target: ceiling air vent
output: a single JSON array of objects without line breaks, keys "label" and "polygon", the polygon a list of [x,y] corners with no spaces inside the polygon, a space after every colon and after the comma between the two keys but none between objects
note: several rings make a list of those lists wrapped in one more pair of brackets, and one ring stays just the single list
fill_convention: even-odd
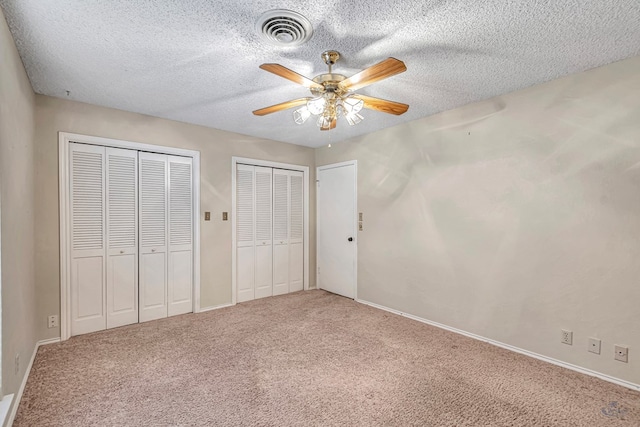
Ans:
[{"label": "ceiling air vent", "polygon": [[256,30],[262,38],[272,44],[286,47],[299,45],[305,42],[311,38],[313,31],[312,26],[309,20],[300,14],[289,10],[277,9],[263,13],[256,23]]}]

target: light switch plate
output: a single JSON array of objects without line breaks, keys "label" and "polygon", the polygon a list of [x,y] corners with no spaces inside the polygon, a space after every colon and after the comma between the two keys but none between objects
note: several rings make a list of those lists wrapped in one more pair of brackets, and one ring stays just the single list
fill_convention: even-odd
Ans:
[{"label": "light switch plate", "polygon": [[223,221],[227,221],[228,219],[228,212],[222,212],[222,219]]},{"label": "light switch plate", "polygon": [[204,220],[206,221],[210,221],[211,214],[208,211],[204,213]]}]

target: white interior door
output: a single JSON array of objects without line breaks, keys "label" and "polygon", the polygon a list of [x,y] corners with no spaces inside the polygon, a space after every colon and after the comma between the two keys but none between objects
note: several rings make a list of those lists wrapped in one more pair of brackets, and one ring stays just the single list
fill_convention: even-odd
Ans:
[{"label": "white interior door", "polygon": [[140,227],[139,292],[139,318],[141,322],[167,317],[167,186],[167,155],[139,152],[139,185],[140,199],[139,203],[140,217]]},{"label": "white interior door", "polygon": [[106,291],[107,309],[107,329],[130,324],[138,322],[138,247],[137,231],[138,227],[137,196],[138,183],[137,170],[137,151],[124,149],[106,148],[106,193],[107,255]]},{"label": "white interior door", "polygon": [[356,262],[357,252],[356,235],[357,231],[356,200],[357,178],[355,161],[338,164],[324,166],[317,168],[318,187],[317,192],[317,265],[318,269],[317,280],[319,288],[350,298],[356,298]]},{"label": "white interior door", "polygon": [[193,308],[192,300],[193,286],[193,250],[192,231],[193,227],[192,164],[192,159],[187,157],[169,156],[169,219],[168,223],[169,233],[168,266],[168,315],[170,316],[192,312]]},{"label": "white interior door", "polygon": [[71,216],[70,220],[71,238],[71,269],[70,274],[71,320],[71,336],[106,329],[106,302],[105,211],[105,184],[105,148],[82,144],[70,143],[70,198]]},{"label": "white interior door", "polygon": [[289,278],[289,292],[302,291],[304,284],[304,246],[303,242],[304,232],[304,186],[303,173],[299,171],[289,171],[289,203],[290,207],[289,212]]}]

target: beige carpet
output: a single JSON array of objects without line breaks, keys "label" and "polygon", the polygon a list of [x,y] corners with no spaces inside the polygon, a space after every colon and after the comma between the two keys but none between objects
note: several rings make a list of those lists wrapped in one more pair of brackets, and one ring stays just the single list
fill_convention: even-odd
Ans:
[{"label": "beige carpet", "polygon": [[168,425],[327,426],[333,425],[436,426],[640,426],[640,393],[379,310],[321,291],[310,291],[259,300],[197,315],[191,314],[72,338],[66,342],[40,347],[14,425],[19,426],[160,426]]}]

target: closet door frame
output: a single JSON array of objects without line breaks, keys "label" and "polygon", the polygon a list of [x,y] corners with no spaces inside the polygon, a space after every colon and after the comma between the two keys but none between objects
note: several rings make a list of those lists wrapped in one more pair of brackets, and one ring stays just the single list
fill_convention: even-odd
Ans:
[{"label": "closet door frame", "polygon": [[232,305],[237,304],[237,289],[236,276],[237,270],[236,247],[236,173],[237,165],[240,164],[298,171],[303,172],[303,233],[304,255],[304,264],[303,289],[308,291],[309,287],[309,195],[310,188],[309,183],[309,167],[305,166],[269,161],[234,156],[232,159],[231,169],[232,183],[231,193],[232,201],[231,224],[232,234]]},{"label": "closet door frame", "polygon": [[63,132],[59,132],[58,136],[59,170],[59,213],[60,247],[60,340],[68,340],[71,335],[71,301],[70,284],[71,254],[70,221],[71,217],[69,188],[70,182],[69,143],[77,143],[116,148],[120,148],[154,153],[187,157],[192,157],[193,201],[193,290],[193,313],[201,312],[200,299],[200,155],[199,151],[106,138]]}]

